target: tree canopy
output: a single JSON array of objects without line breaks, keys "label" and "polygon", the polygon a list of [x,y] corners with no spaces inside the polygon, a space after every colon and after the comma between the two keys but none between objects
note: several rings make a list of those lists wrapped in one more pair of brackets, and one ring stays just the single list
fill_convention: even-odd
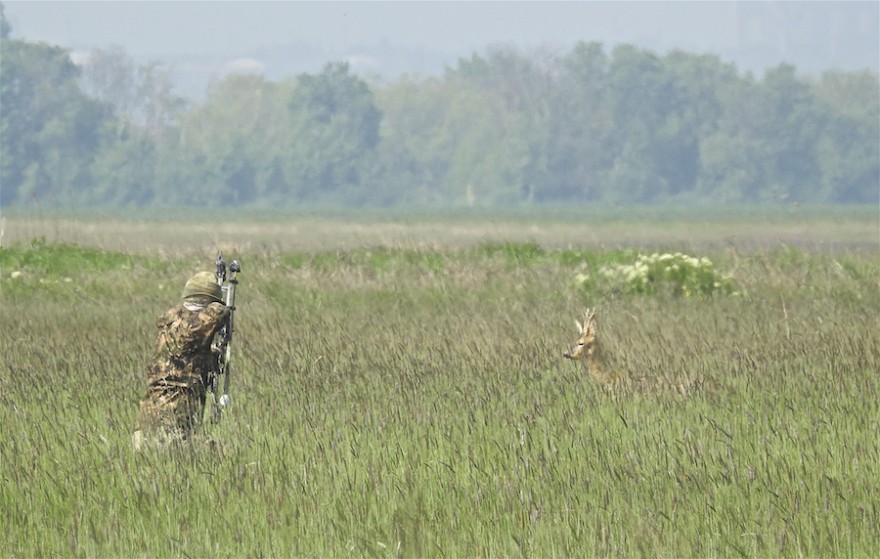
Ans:
[{"label": "tree canopy", "polygon": [[601,43],[579,43],[566,53],[496,48],[461,59],[442,76],[420,78],[408,75],[384,84],[355,75],[345,62],[328,63],[321,72],[272,81],[256,75],[230,75],[215,82],[202,103],[189,103],[174,94],[169,70],[159,61],[137,66],[120,46],[94,51],[77,67],[66,49],[14,39],[3,17],[0,65],[0,204],[26,205],[52,196],[84,206],[123,207],[177,205],[279,207],[310,204],[360,206],[426,205],[629,204],[712,202],[880,203],[880,81],[875,73],[830,71],[816,77],[799,76],[795,67],[783,63],[757,78],[712,55],[674,51],[662,55],[628,44],[607,51]]}]

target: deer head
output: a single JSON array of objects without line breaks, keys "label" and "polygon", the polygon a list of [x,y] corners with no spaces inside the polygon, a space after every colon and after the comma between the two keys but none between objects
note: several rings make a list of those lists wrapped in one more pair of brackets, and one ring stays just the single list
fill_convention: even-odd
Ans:
[{"label": "deer head", "polygon": [[569,359],[577,359],[584,358],[591,359],[598,356],[598,342],[597,337],[598,323],[594,312],[588,309],[585,314],[583,324],[575,320],[580,336],[573,347],[567,352],[562,355]]}]

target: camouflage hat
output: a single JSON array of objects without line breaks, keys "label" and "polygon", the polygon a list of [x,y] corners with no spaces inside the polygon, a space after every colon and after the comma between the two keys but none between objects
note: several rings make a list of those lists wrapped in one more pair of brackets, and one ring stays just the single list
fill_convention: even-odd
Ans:
[{"label": "camouflage hat", "polygon": [[184,299],[194,296],[206,296],[218,302],[222,302],[222,293],[220,285],[216,282],[215,274],[205,271],[196,274],[188,280],[184,288],[182,295]]}]

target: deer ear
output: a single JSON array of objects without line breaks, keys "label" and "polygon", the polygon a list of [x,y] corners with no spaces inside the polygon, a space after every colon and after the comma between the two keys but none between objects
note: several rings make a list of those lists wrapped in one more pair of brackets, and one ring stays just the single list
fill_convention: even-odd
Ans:
[{"label": "deer ear", "polygon": [[579,333],[583,333],[584,329],[584,325],[583,327],[580,322],[576,319],[574,321],[576,325],[577,330]]},{"label": "deer ear", "polygon": [[590,331],[588,332],[596,333],[598,329],[598,320],[594,314],[585,319],[585,331]]}]

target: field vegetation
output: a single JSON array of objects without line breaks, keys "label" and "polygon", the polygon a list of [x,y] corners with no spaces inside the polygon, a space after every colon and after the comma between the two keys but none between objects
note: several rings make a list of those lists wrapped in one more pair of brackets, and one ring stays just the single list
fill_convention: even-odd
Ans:
[{"label": "field vegetation", "polygon": [[[363,234],[293,223],[225,223],[219,232],[206,222],[170,228],[113,222],[9,220],[0,253],[0,525],[0,556],[540,557],[627,556],[868,557],[880,550],[880,376],[880,264],[876,216],[820,223],[827,235],[780,243],[793,231],[817,232],[808,222],[700,224],[599,222],[592,224],[511,221],[488,223],[482,237],[475,221],[347,222]],[[206,431],[222,444],[160,453],[134,453],[130,441],[158,315],[175,303],[189,274],[212,267],[217,248],[241,263],[231,409]],[[732,288],[687,296],[680,290],[637,291],[577,282],[584,270],[631,266],[648,248],[710,259]],[[631,375],[651,382],[601,386],[579,363],[562,359],[586,306],[597,310],[603,347]],[[623,240],[603,236],[616,228],[631,235]],[[579,243],[568,237],[576,227],[586,227]]]}]

